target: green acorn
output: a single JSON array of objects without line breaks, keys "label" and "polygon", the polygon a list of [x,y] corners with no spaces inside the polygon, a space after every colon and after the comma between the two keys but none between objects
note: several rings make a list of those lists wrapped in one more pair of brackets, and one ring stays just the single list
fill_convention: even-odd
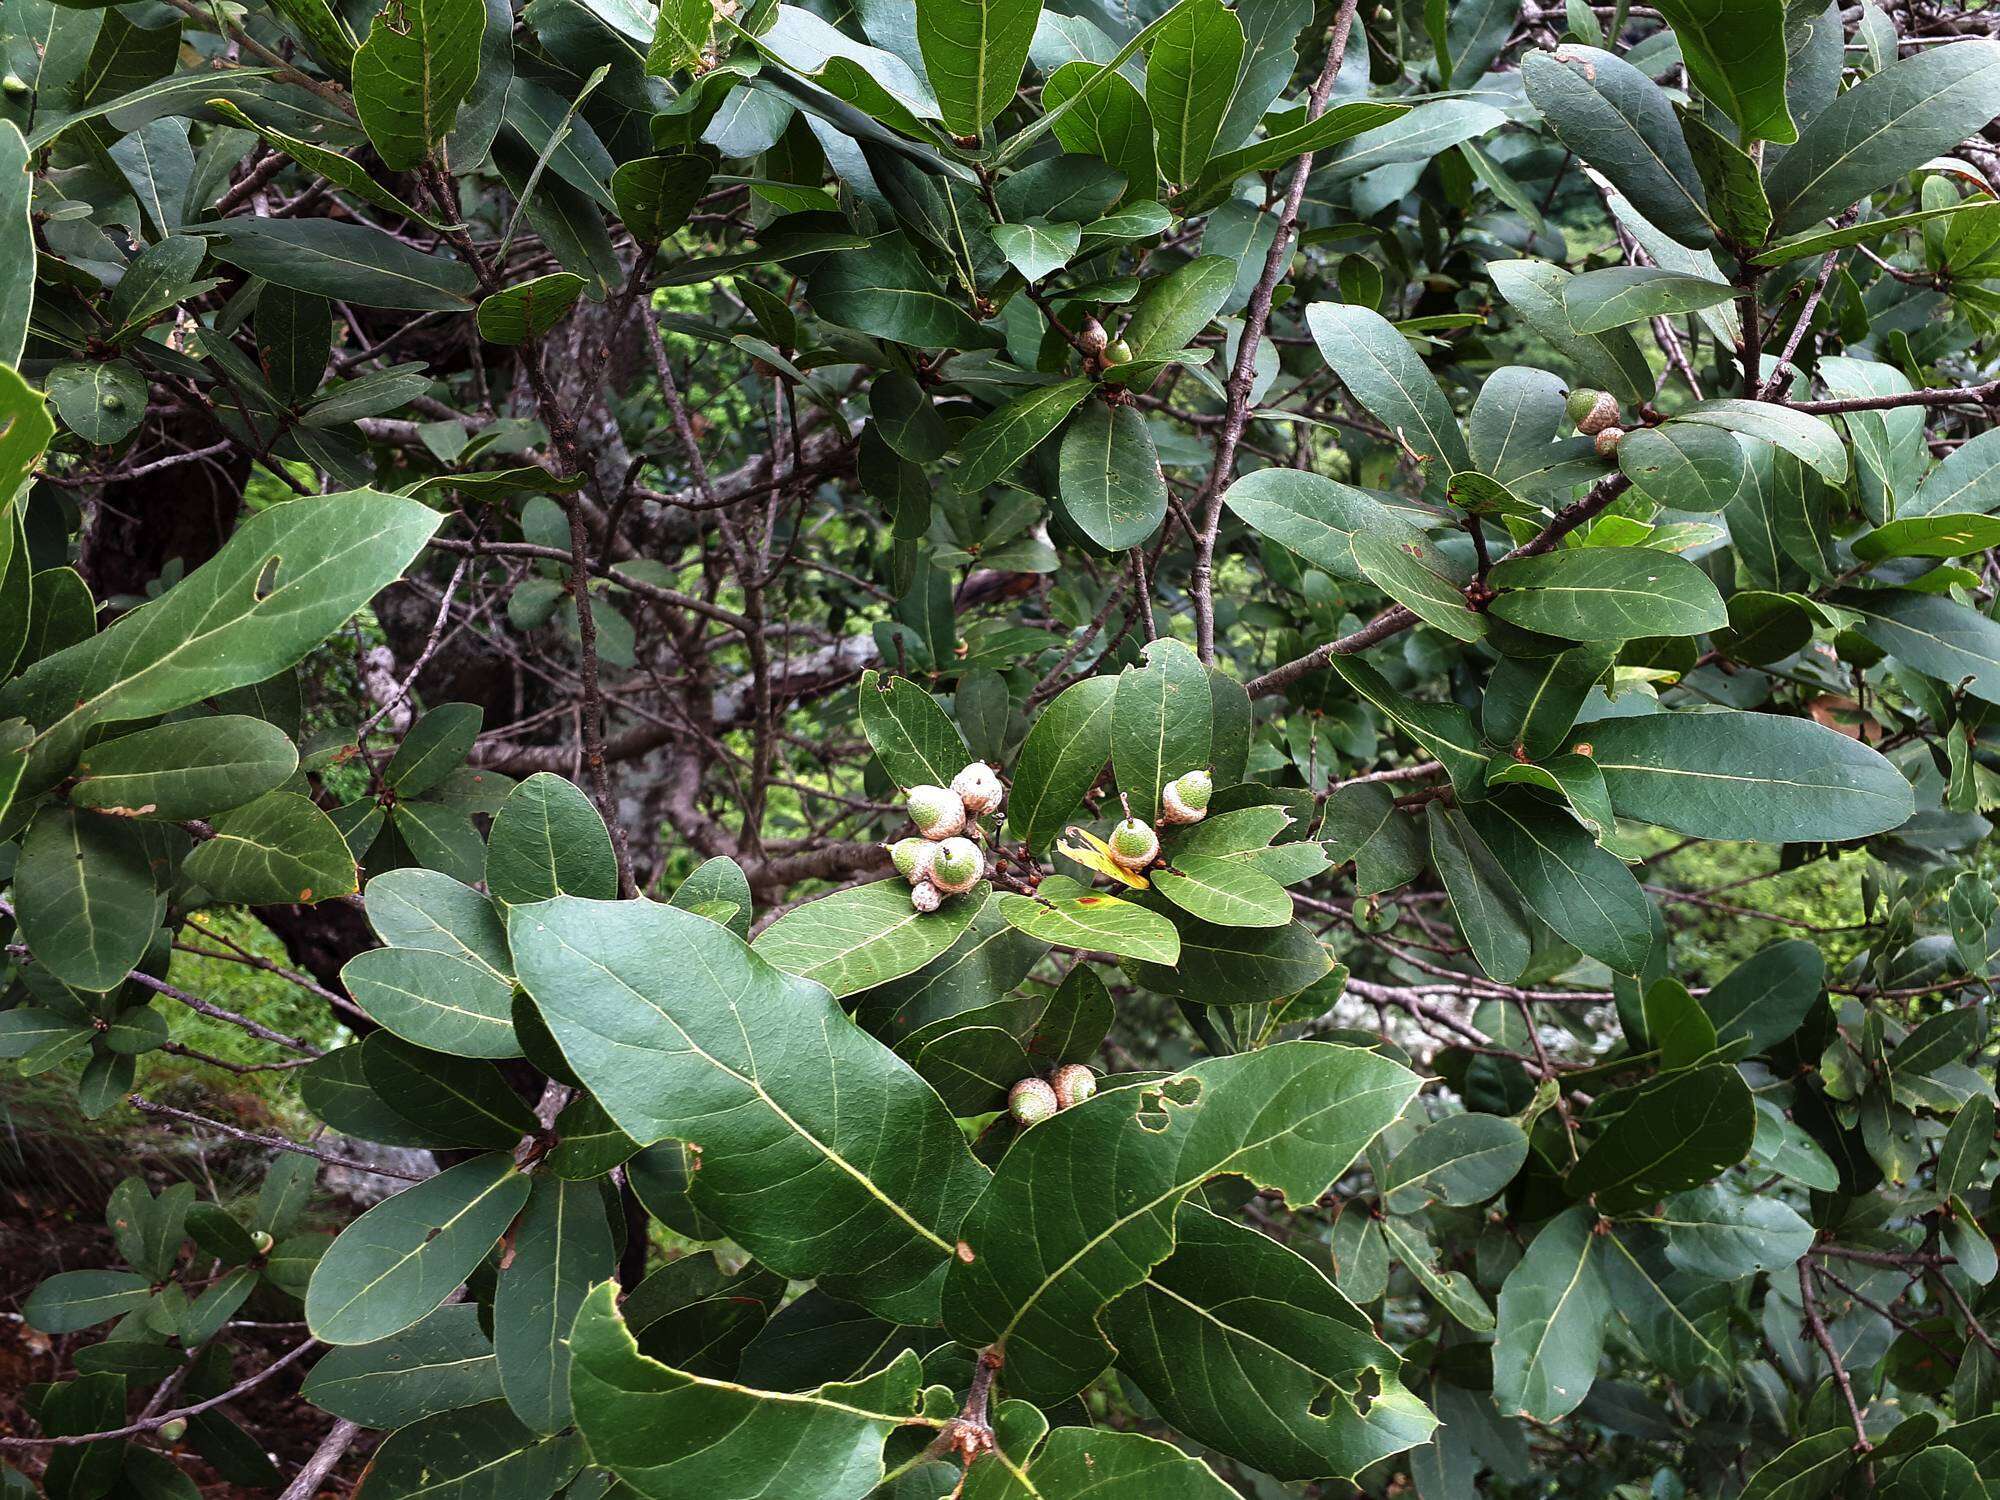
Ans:
[{"label": "green acorn", "polygon": [[1009,1111],[1014,1120],[1024,1127],[1033,1125],[1052,1117],[1061,1106],[1055,1091],[1050,1084],[1039,1078],[1026,1078],[1016,1083],[1009,1092]]},{"label": "green acorn", "polygon": [[1117,365],[1130,362],[1134,358],[1134,353],[1128,341],[1121,337],[1112,341],[1104,351],[1104,359],[1107,365]]},{"label": "green acorn", "polygon": [[185,1436],[187,1429],[186,1420],[179,1418],[175,1418],[161,1425],[158,1432],[163,1441],[170,1443],[177,1443]]},{"label": "green acorn", "polygon": [[912,821],[925,838],[938,841],[958,835],[965,826],[966,812],[963,800],[955,793],[946,788],[933,785],[921,785],[911,789],[908,795],[907,808]]},{"label": "green acorn", "polygon": [[936,846],[928,840],[918,837],[908,837],[887,845],[896,871],[913,885],[929,877],[930,861]]},{"label": "green acorn", "polygon": [[1618,400],[1607,392],[1585,388],[1578,388],[1571,391],[1566,401],[1565,411],[1580,433],[1593,435],[1618,421],[1620,413]]},{"label": "green acorn", "polygon": [[954,836],[937,844],[931,862],[929,879],[942,894],[955,895],[970,890],[984,875],[985,860],[978,846],[968,839]]},{"label": "green acorn", "polygon": [[29,86],[16,72],[8,71],[0,80],[0,91],[11,97],[17,97],[29,93]]},{"label": "green acorn", "polygon": [[275,1242],[272,1235],[264,1230],[260,1229],[252,1232],[251,1238],[258,1254],[268,1254],[273,1247]]},{"label": "green acorn", "polygon": [[1128,817],[1115,826],[1108,841],[1112,858],[1126,870],[1137,871],[1152,863],[1159,853],[1159,842],[1157,834],[1149,824],[1135,817]]},{"label": "green acorn", "polygon": [[1054,1069],[1049,1080],[1060,1107],[1069,1108],[1092,1097],[1097,1090],[1097,1078],[1089,1067],[1079,1064],[1067,1064]]},{"label": "green acorn", "polygon": [[1212,778],[1205,770],[1196,770],[1184,774],[1168,784],[1161,793],[1162,821],[1171,824],[1189,824],[1199,822],[1206,816],[1213,790]]}]

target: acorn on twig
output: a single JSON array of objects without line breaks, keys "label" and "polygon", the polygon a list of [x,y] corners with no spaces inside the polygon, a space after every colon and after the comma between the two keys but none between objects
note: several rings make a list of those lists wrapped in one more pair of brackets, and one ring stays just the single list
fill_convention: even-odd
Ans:
[{"label": "acorn on twig", "polygon": [[1200,821],[1206,816],[1213,789],[1212,777],[1204,769],[1187,772],[1166,785],[1161,794],[1161,821],[1171,824],[1192,824]]},{"label": "acorn on twig", "polygon": [[887,846],[897,872],[912,884],[929,879],[932,858],[937,846],[928,840],[918,837],[906,837]]},{"label": "acorn on twig", "polygon": [[943,900],[943,894],[931,881],[927,879],[918,882],[912,887],[911,900],[912,906],[920,913],[933,913],[939,909]]},{"label": "acorn on twig", "polygon": [[1065,1064],[1055,1069],[1050,1075],[1049,1081],[1060,1107],[1069,1108],[1094,1096],[1097,1089],[1097,1077],[1088,1066],[1080,1064]]},{"label": "acorn on twig", "polygon": [[1595,450],[1601,457],[1611,457],[1615,454],[1624,435],[1624,429],[1614,425],[1602,428],[1594,433]]},{"label": "acorn on twig", "polygon": [[975,761],[964,768],[954,777],[949,790],[959,796],[967,814],[975,818],[998,810],[1004,795],[1004,789],[996,772],[984,761]]},{"label": "acorn on twig", "polygon": [[919,785],[910,790],[907,801],[909,815],[919,832],[927,839],[938,841],[956,836],[965,828],[966,808],[961,796],[947,788],[930,785]]},{"label": "acorn on twig", "polygon": [[1159,839],[1153,827],[1137,817],[1127,817],[1115,826],[1107,842],[1112,858],[1124,869],[1135,872],[1151,864],[1159,853]]},{"label": "acorn on twig", "polygon": [[1022,1126],[1031,1126],[1052,1117],[1061,1106],[1055,1090],[1043,1079],[1030,1077],[1018,1081],[1009,1092],[1008,1107],[1012,1118]]},{"label": "acorn on twig", "polygon": [[1593,436],[1617,423],[1621,415],[1618,400],[1607,392],[1586,388],[1577,388],[1570,391],[1566,403],[1566,412],[1580,433]]},{"label": "acorn on twig", "polygon": [[981,849],[970,840],[962,837],[954,837],[937,844],[930,865],[929,878],[932,885],[944,895],[955,895],[970,890],[985,874],[985,861]]}]

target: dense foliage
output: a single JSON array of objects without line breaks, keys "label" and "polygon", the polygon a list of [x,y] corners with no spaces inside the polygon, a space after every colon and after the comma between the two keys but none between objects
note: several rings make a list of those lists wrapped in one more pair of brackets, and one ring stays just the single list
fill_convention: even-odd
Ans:
[{"label": "dense foliage", "polygon": [[[259,1187],[129,1176],[104,1205],[116,1262],[47,1276],[19,1310],[45,1357],[25,1430],[0,1438],[0,1495],[165,1500],[217,1482],[302,1500],[369,1451],[361,1499],[1224,1500],[1229,1496],[1979,1497],[2000,1470],[1990,985],[2000,953],[1989,814],[2000,808],[1999,14],[1914,0],[1580,5],[1041,0],[663,0],[263,0],[0,1],[0,1052],[11,1089],[61,1082],[85,1117],[249,1154]],[[271,1465],[239,1404],[280,1391],[319,1449],[301,1471]],[[1760,881],[1821,871],[1832,921],[1760,911]],[[232,1078],[294,1084],[309,1132],[235,1111]],[[221,1006],[187,977],[234,959],[285,1004]],[[1692,889],[1679,856],[1736,843],[1741,876]],[[182,1041],[187,1013],[243,1033],[229,1057]],[[238,940],[238,907],[270,926],[285,959]],[[305,999],[327,1018],[316,1037],[276,1026]]]}]

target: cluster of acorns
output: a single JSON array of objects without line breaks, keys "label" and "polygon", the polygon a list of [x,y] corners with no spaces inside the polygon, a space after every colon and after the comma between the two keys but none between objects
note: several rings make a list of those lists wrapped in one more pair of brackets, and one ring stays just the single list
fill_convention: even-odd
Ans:
[{"label": "cluster of acorns", "polygon": [[1618,401],[1608,392],[1586,388],[1575,388],[1569,392],[1566,403],[1567,414],[1580,433],[1593,437],[1598,455],[1609,457],[1615,454],[1625,431],[1619,424],[1621,415]]},{"label": "cluster of acorns", "polygon": [[1020,1080],[1010,1090],[1008,1104],[1010,1115],[1021,1126],[1031,1126],[1049,1118],[1060,1110],[1080,1103],[1095,1095],[1098,1081],[1091,1069],[1081,1064],[1065,1064],[1054,1069],[1046,1079],[1033,1077]]},{"label": "cluster of acorns", "polygon": [[911,884],[911,903],[919,912],[936,912],[945,897],[969,891],[986,875],[985,853],[965,832],[978,832],[977,819],[999,808],[1005,791],[997,775],[985,762],[974,762],[959,772],[948,788],[923,784],[910,789],[906,806],[920,836],[903,838],[888,847],[896,870]]},{"label": "cluster of acorns", "polygon": [[[1161,822],[1168,824],[1193,824],[1206,818],[1213,788],[1209,772],[1197,770],[1182,774],[1164,788],[1161,795]],[[1152,864],[1159,854],[1160,842],[1156,830],[1144,820],[1130,815],[1128,807],[1128,816],[1115,825],[1107,842],[1111,857],[1123,868],[1136,873]]]}]

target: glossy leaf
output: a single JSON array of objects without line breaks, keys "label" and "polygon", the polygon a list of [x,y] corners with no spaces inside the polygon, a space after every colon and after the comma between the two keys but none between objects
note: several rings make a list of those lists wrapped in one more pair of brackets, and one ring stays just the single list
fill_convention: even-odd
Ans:
[{"label": "glossy leaf", "polygon": [[530,1184],[506,1155],[476,1157],[384,1200],[357,1219],[333,1242],[315,1268],[305,1298],[306,1319],[314,1336],[329,1344],[365,1344],[397,1334],[436,1310],[488,1253],[526,1202]]},{"label": "glossy leaf", "polygon": [[[1095,1317],[1106,1302],[1133,1287],[1173,1250],[1173,1213],[1189,1190],[1222,1171],[1281,1190],[1290,1202],[1310,1201],[1400,1111],[1416,1090],[1414,1075],[1375,1054],[1319,1043],[1286,1041],[1252,1054],[1206,1059],[1157,1084],[1108,1089],[1029,1130],[1011,1150],[960,1231],[973,1256],[954,1260],[947,1282],[944,1309],[947,1329],[964,1342],[1005,1344],[1010,1389],[1030,1398],[1059,1399],[1083,1386],[1112,1359],[1113,1350],[1096,1330]],[[1103,1190],[1079,1196],[1065,1186],[1077,1170],[1090,1170]]]},{"label": "glossy leaf", "polygon": [[824,985],[837,999],[866,990],[916,971],[951,948],[985,903],[986,885],[947,900],[936,913],[921,913],[911,905],[908,884],[899,877],[849,889],[801,906],[772,923],[755,941],[756,954],[779,970]]},{"label": "glossy leaf", "polygon": [[1892,764],[1867,746],[1807,719],[1724,711],[1716,713],[1664,713],[1604,721],[1582,731],[1619,814],[1703,838],[1782,842],[1856,839],[1900,826],[1915,810],[1910,784]]},{"label": "glossy leaf", "polygon": [[75,769],[79,779],[69,794],[73,803],[95,809],[123,809],[130,814],[168,820],[207,817],[248,802],[286,782],[299,762],[290,740],[273,724],[244,715],[215,715],[159,725],[95,745]]},{"label": "glossy leaf", "polygon": [[1713,583],[1691,563],[1672,555],[1641,547],[1596,547],[1571,549],[1497,563],[1488,578],[1501,593],[1491,606],[1494,615],[1527,629],[1576,641],[1620,640],[1665,634],[1686,635],[1718,629],[1727,623],[1727,613]]},{"label": "glossy leaf", "polygon": [[1498,1299],[1498,1330],[1493,1352],[1494,1396],[1503,1413],[1517,1413],[1537,1421],[1555,1421],[1577,1409],[1595,1381],[1612,1303],[1598,1262],[1591,1210],[1577,1205],[1545,1224],[1507,1277]]},{"label": "glossy leaf", "polygon": [[[1398,1380],[1398,1358],[1374,1336],[1366,1319],[1309,1261],[1256,1231],[1184,1202],[1175,1214],[1175,1248],[1137,1287],[1113,1300],[1103,1315],[1104,1328],[1118,1351],[1118,1364],[1176,1430],[1222,1449],[1279,1478],[1349,1477],[1370,1464],[1426,1440],[1436,1419]],[[1241,1295],[1246,1282],[1257,1289],[1254,1297]]]},{"label": "glossy leaf", "polygon": [[931,695],[906,678],[881,675],[871,670],[863,673],[858,691],[861,727],[884,770],[902,788],[925,785],[946,787],[973,758],[958,728]]},{"label": "glossy leaf", "polygon": [[1045,848],[1073,817],[1085,793],[1091,788],[1112,752],[1113,705],[1119,683],[1113,677],[1094,677],[1072,684],[1039,713],[1016,762],[1013,788],[1007,804],[1007,831],[1034,849]]},{"label": "glossy leaf", "polygon": [[[692,914],[649,903],[604,903],[566,897],[510,912],[510,936],[519,974],[570,1064],[626,1135],[643,1146],[672,1136],[698,1151],[689,1198],[765,1264],[899,1319],[934,1309],[959,1219],[986,1179],[940,1102],[904,1063],[846,1019],[824,986],[784,975],[725,929]],[[776,1179],[788,1183],[783,1195],[763,1191]]]},{"label": "glossy leaf", "polygon": [[884,1476],[883,1445],[891,1431],[918,1414],[921,1365],[914,1352],[904,1351],[888,1368],[861,1380],[783,1395],[685,1373],[643,1355],[617,1309],[614,1284],[597,1286],[583,1305],[573,1335],[572,1393],[579,1429],[595,1461],[610,1469],[636,1494],[658,1500],[696,1492],[715,1500],[755,1500],[768,1495],[863,1496]]}]

